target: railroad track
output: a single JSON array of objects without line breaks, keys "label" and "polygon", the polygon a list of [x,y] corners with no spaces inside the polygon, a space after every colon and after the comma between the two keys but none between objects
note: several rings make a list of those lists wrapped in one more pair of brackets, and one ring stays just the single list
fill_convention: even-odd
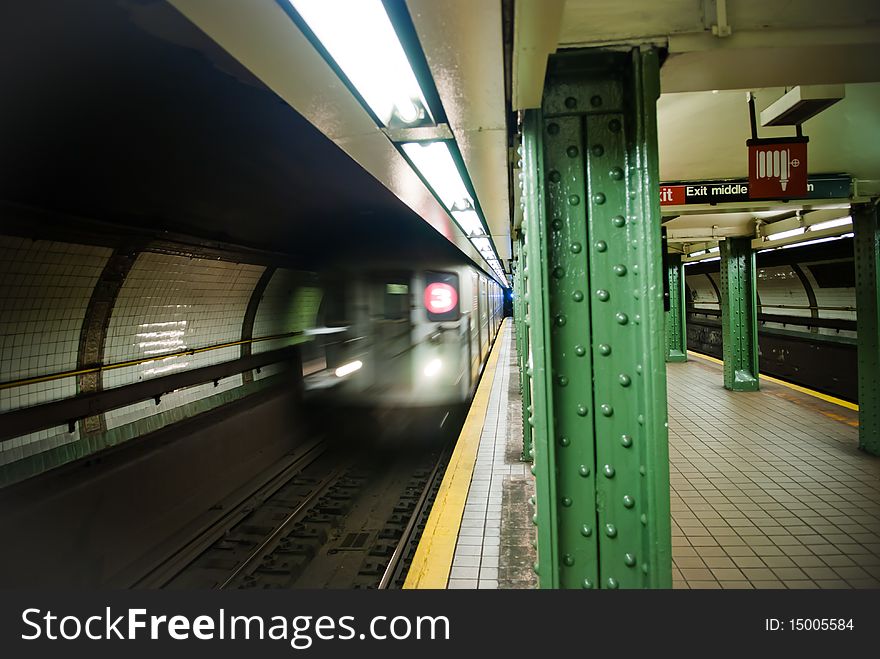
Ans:
[{"label": "railroad track", "polygon": [[401,588],[444,472],[452,447],[435,447],[429,451],[395,450],[354,452],[331,449],[324,442],[315,442],[252,496],[209,525],[135,585],[142,588],[198,589],[373,588]]}]

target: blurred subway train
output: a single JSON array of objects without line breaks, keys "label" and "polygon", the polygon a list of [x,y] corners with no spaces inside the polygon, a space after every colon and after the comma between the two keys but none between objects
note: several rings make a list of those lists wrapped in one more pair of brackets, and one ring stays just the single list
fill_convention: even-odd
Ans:
[{"label": "blurred subway train", "polygon": [[335,425],[338,433],[391,437],[434,434],[462,415],[477,383],[502,320],[504,291],[496,282],[473,267],[453,266],[419,270],[381,269],[337,271],[323,277],[321,302],[312,341],[303,346],[305,399],[321,420]]}]

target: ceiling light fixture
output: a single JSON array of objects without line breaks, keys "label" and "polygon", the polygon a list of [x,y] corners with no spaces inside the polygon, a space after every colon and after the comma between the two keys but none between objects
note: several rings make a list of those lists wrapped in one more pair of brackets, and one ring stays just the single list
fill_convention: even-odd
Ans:
[{"label": "ceiling light fixture", "polygon": [[433,123],[423,92],[392,23],[381,0],[287,0],[383,126]]},{"label": "ceiling light fixture", "polygon": [[446,209],[451,212],[463,209],[473,208],[473,201],[466,187],[450,151],[448,144],[442,140],[434,142],[415,142],[403,143],[401,147],[403,151],[432,189]]},{"label": "ceiling light fixture", "polygon": [[776,249],[785,249],[813,245],[853,237],[853,233],[848,233],[837,236],[833,236],[804,241],[781,246]]},{"label": "ceiling light fixture", "polygon": [[[382,0],[285,0],[293,19],[381,126],[387,129],[408,129],[425,126],[444,126],[445,117],[431,83],[423,78],[423,88],[396,28]],[[454,139],[434,139],[430,141],[406,141],[386,131],[389,138],[401,151],[464,233],[469,239],[482,238],[480,245],[488,245],[488,249],[478,249],[497,276],[506,281],[482,213],[471,192],[472,187]],[[437,107],[432,112],[426,99],[426,90]],[[418,60],[419,53],[409,52]]]},{"label": "ceiling light fixture", "polygon": [[468,211],[452,211],[452,215],[456,222],[465,234],[469,237],[487,235],[478,214],[473,210]]},{"label": "ceiling light fixture", "polygon": [[780,240],[797,236],[802,235],[805,231],[805,227],[798,227],[798,228],[767,235],[765,240],[772,241]]},{"label": "ceiling light fixture", "polygon": [[809,227],[809,231],[817,231],[839,227],[853,224],[852,223],[852,218],[849,216],[814,224]]}]

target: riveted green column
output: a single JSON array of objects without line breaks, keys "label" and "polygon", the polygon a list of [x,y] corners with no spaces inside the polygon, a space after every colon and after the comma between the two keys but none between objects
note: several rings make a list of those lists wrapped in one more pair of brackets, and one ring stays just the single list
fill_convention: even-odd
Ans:
[{"label": "riveted green column", "polygon": [[530,418],[532,409],[531,402],[531,379],[529,373],[529,335],[527,321],[528,306],[526,296],[525,248],[522,234],[514,243],[516,254],[514,309],[517,320],[516,329],[522,412],[522,421],[523,443],[521,454],[521,459],[529,463],[532,459],[532,427]]},{"label": "riveted green column", "polygon": [[757,391],[759,386],[756,281],[754,252],[751,247],[751,238],[741,237],[720,241],[720,265],[724,387],[733,391]]},{"label": "riveted green column", "polygon": [[679,254],[668,254],[666,264],[666,275],[668,279],[669,301],[669,311],[665,313],[666,344],[667,348],[666,357],[666,362],[687,362],[685,299],[685,282],[683,265]]},{"label": "riveted green column", "polygon": [[878,220],[878,209],[876,203],[853,205],[852,212],[854,227],[854,254],[858,345],[859,447],[872,455],[880,455],[880,306],[880,224]]},{"label": "riveted green column", "polygon": [[[534,461],[537,480],[538,574],[541,587],[586,588],[670,587],[671,565],[663,300],[655,104],[660,91],[657,52],[636,49],[630,52],[586,51],[551,58],[541,112],[528,112],[524,128],[526,172],[538,184],[527,198],[529,258],[535,428]],[[542,342],[537,342],[538,304],[542,305]],[[540,289],[532,266],[540,267]]]},{"label": "riveted green column", "polygon": [[539,559],[535,566],[541,588],[560,588],[557,515],[555,447],[549,436],[554,417],[549,379],[551,371],[549,363],[549,300],[547,294],[549,277],[546,258],[547,243],[546,220],[544,208],[542,125],[539,111],[527,111],[524,116],[523,135],[523,197],[525,202],[523,228],[525,243],[524,295],[527,306],[526,321],[531,351],[527,369],[531,379],[532,411],[529,421],[532,429],[532,473],[536,475],[535,516]]}]

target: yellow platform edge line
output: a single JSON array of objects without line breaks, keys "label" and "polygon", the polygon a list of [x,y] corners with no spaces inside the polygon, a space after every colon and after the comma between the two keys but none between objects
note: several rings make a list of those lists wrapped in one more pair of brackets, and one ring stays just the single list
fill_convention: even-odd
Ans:
[{"label": "yellow platform edge line", "polygon": [[446,588],[465,506],[476,461],[477,454],[505,329],[509,319],[505,319],[498,331],[493,348],[447,468],[405,581],[403,589],[442,589]]},{"label": "yellow platform edge line", "polygon": [[[760,378],[764,379],[799,392],[854,411],[859,411],[858,405],[823,393],[769,376],[763,373],[759,373]],[[694,351],[688,350],[687,352],[695,357],[709,361],[714,363],[723,365],[723,361],[708,355]]]}]

